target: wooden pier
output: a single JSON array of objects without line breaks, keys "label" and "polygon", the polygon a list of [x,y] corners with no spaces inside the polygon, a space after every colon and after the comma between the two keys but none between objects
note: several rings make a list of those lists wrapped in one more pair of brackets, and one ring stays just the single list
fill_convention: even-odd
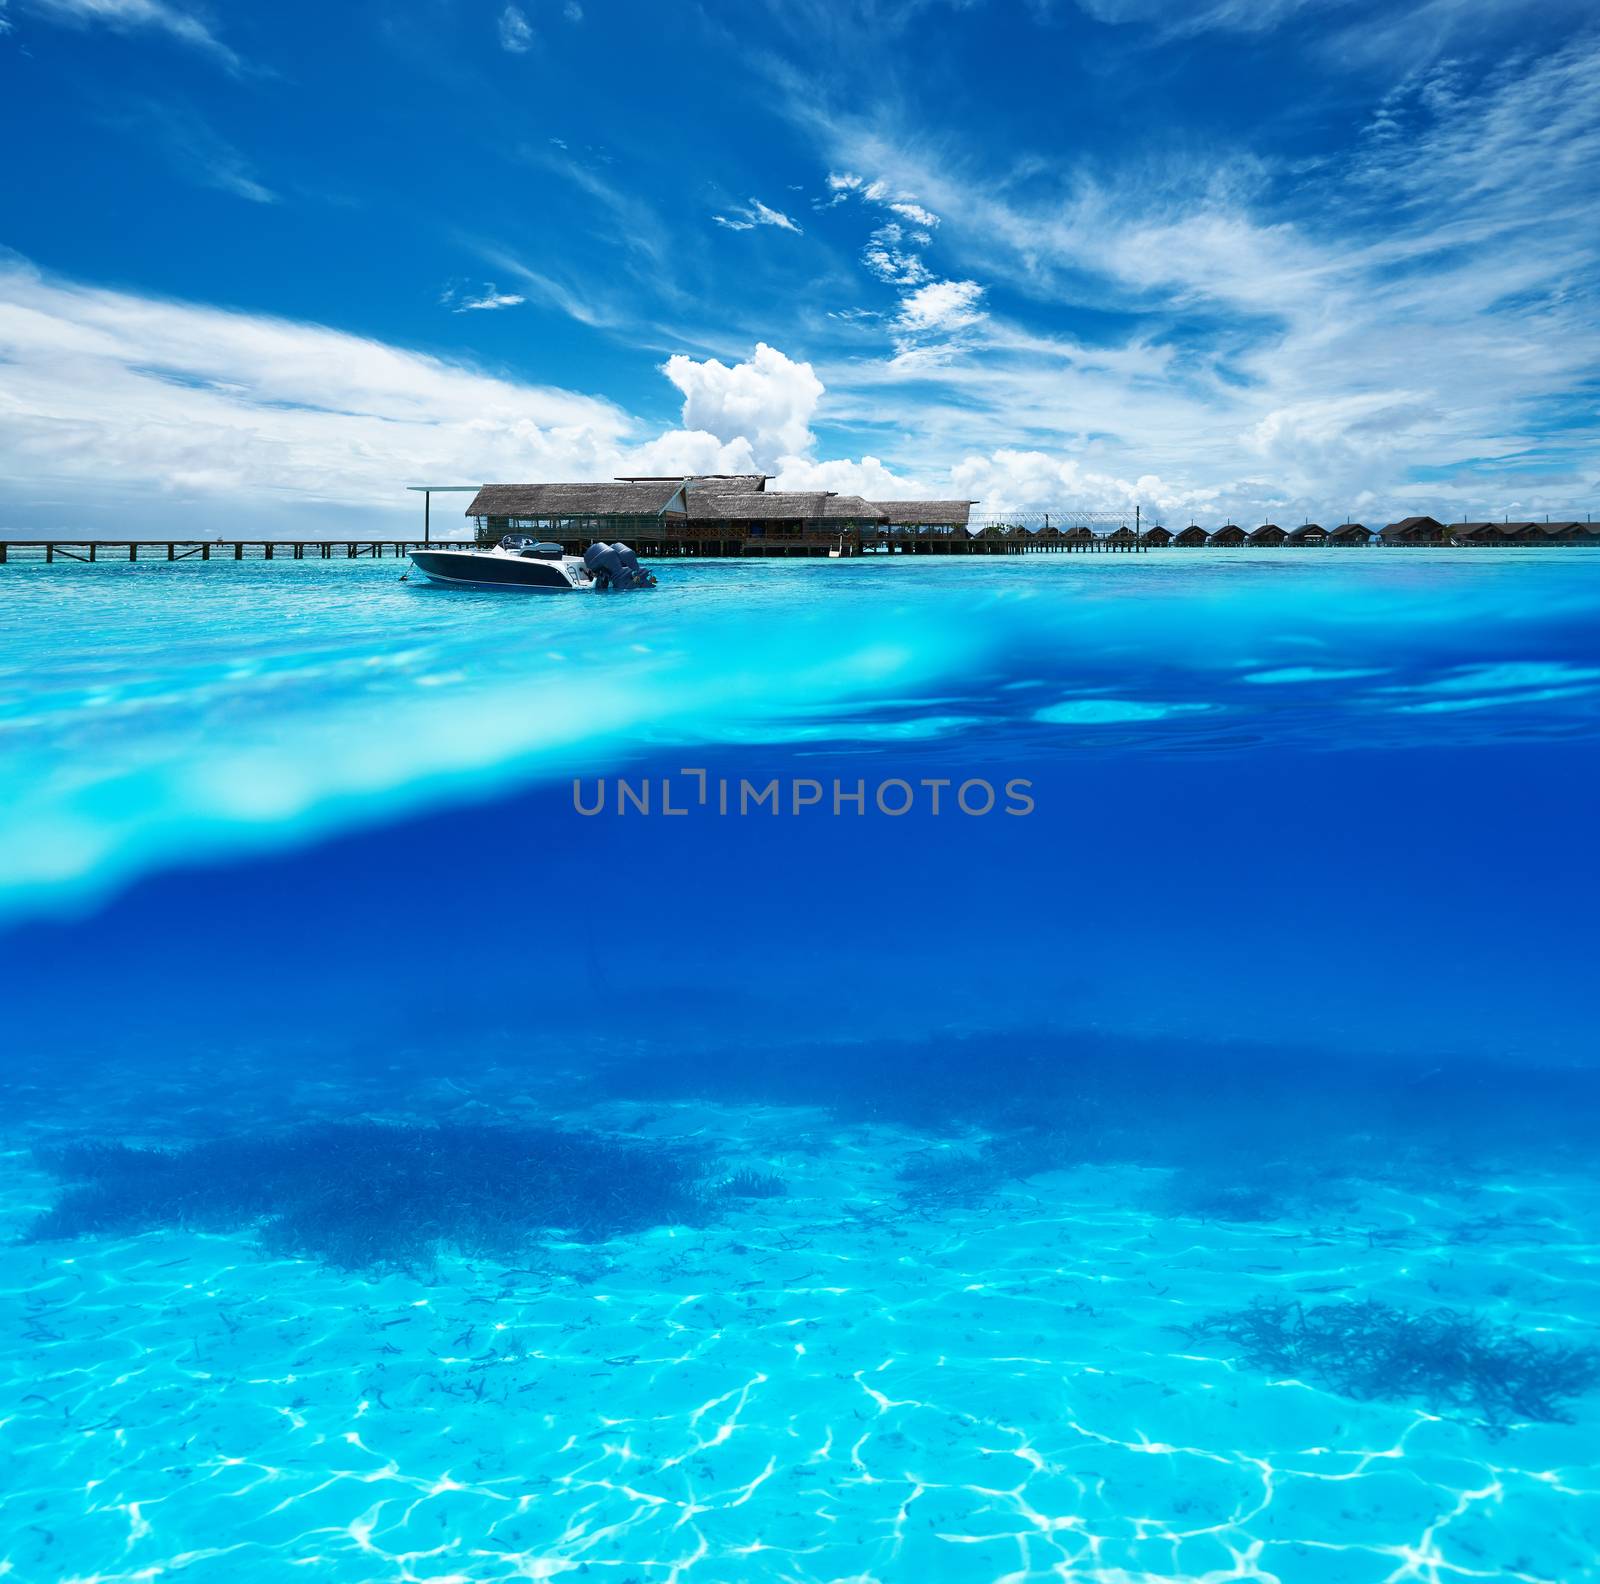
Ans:
[{"label": "wooden pier", "polygon": [[[890,555],[1009,555],[1029,553],[1087,553],[1142,552],[1151,546],[1108,534],[1037,534],[1026,532],[986,530],[981,533],[918,534],[876,539],[862,533],[780,536],[734,539],[704,537],[690,532],[636,536],[629,541],[640,556],[658,559],[685,557],[742,558]],[[181,539],[155,540],[62,538],[0,540],[0,565],[9,561],[80,562],[315,560],[404,559],[415,549],[470,548],[470,542],[408,539],[359,540]],[[549,538],[569,553],[580,554],[594,539],[553,533]]]},{"label": "wooden pier", "polygon": [[[629,532],[624,537],[642,558],[661,560],[690,557],[723,558],[1004,555],[1145,553],[1213,544],[1242,549],[1268,547],[1286,552],[1311,543],[1333,554],[1341,546],[1589,545],[1600,546],[1600,523],[1434,525],[1426,538],[1360,530],[1359,537],[1338,538],[1344,529],[1314,540],[1291,533],[1282,541],[1253,541],[1240,530],[1220,530],[1212,540],[1189,529],[1175,536],[1160,527],[1141,531],[1125,526],[1099,533],[1087,526],[1038,528],[1014,523],[995,523],[973,530],[850,528],[825,532],[813,527],[737,537],[684,522]],[[0,540],[0,565],[8,561],[133,562],[405,559],[414,549],[466,549],[474,542],[461,539],[173,539],[160,540],[73,538]],[[595,533],[575,534],[560,527],[539,530],[567,553],[579,554],[597,539]]]},{"label": "wooden pier", "polygon": [[[105,560],[117,561],[210,559],[315,559],[402,558],[423,542],[408,540],[323,541],[188,539],[150,540],[70,539],[46,540],[0,539],[0,565],[11,559],[54,561],[58,559],[90,563]],[[21,550],[32,554],[16,555]]]}]

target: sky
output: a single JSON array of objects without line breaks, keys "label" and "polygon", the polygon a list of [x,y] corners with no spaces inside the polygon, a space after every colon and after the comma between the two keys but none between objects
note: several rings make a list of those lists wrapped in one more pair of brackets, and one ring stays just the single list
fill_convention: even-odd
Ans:
[{"label": "sky", "polygon": [[418,513],[404,486],[763,470],[781,487],[978,501],[977,514],[1144,508],[1147,522],[1384,521],[1417,510],[1445,518],[1600,514],[1600,18],[1568,0],[733,0],[358,0],[313,6],[298,0],[0,0],[0,534],[405,533]]}]

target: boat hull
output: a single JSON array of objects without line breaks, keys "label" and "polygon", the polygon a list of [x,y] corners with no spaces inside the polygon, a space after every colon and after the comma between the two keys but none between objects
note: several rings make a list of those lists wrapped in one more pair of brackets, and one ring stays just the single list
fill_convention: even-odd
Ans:
[{"label": "boat hull", "polygon": [[448,551],[411,551],[410,556],[413,565],[433,582],[448,585],[549,593],[585,591],[589,585],[570,570],[565,562],[482,552]]}]

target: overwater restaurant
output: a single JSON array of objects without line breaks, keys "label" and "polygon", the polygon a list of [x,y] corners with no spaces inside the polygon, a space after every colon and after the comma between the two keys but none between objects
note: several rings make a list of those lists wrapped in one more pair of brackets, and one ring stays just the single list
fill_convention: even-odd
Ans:
[{"label": "overwater restaurant", "polygon": [[650,550],[672,543],[706,554],[755,554],[787,550],[816,552],[848,542],[874,543],[905,537],[966,535],[973,501],[874,501],[833,491],[780,492],[767,490],[768,474],[657,478],[631,477],[604,482],[483,485],[466,509],[480,543],[495,543],[506,533],[529,533],[578,548],[597,539],[625,541]]}]

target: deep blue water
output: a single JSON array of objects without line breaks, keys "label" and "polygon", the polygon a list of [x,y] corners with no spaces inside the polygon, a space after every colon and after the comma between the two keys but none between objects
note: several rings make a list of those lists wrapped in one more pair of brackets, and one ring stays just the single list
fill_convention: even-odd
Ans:
[{"label": "deep blue water", "polygon": [[[1595,769],[1600,762],[1600,559],[1576,552],[1166,552],[1146,556],[668,565],[648,598],[531,600],[402,584],[396,563],[6,567],[0,588],[6,1143],[0,1297],[15,1313],[0,1367],[0,1550],[20,1577],[275,1576],[290,1562],[335,1578],[799,1579],[1572,1579],[1597,1576],[1597,1342]],[[718,1196],[692,1215],[624,1160],[606,1194],[564,1187],[572,1218],[502,1247],[464,1219],[513,1196],[474,1142],[486,1129],[547,1128],[664,1154],[713,1187],[743,1170],[782,1180],[775,1197]],[[117,1175],[94,1202],[52,1149],[111,1141],[203,1163],[179,1189]],[[334,1124],[454,1133],[439,1176],[384,1175]],[[267,1203],[359,1161],[286,1232],[263,1207],[260,1147],[309,1141]],[[1227,1320],[1318,1311],[1290,1361]],[[383,1250],[399,1225],[424,1245],[400,1257],[336,1258],[355,1231]],[[1489,1403],[1483,1383],[1533,1369],[1553,1388]],[[785,807],[737,812],[739,784],[776,784]],[[997,788],[990,814],[951,806],[959,786]],[[1456,1354],[1414,1340],[1448,1310]],[[1322,1356],[1316,1326],[1360,1324]],[[567,1169],[533,1152],[513,1181]]]}]

